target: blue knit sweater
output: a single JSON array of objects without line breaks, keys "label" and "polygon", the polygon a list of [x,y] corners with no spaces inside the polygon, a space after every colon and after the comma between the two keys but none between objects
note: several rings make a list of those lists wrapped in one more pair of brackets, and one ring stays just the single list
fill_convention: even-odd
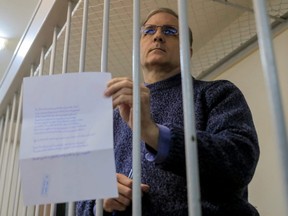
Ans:
[{"label": "blue knit sweater", "polygon": [[[257,211],[248,201],[247,186],[253,176],[259,156],[259,150],[257,136],[249,108],[240,90],[228,81],[218,81],[206,82],[193,79],[196,126],[196,132],[198,144],[198,150],[201,194],[202,216],[255,216],[259,215]],[[160,164],[147,161],[144,156],[149,152],[149,148],[142,142],[142,182],[150,185],[150,191],[142,197],[142,216],[183,216],[188,215],[184,144],[181,74],[147,86],[150,90],[151,96],[151,111],[154,121],[169,128],[171,133],[170,150],[168,157]],[[132,131],[121,118],[116,109],[114,115],[114,133],[116,168],[117,172],[128,175],[132,166]],[[79,216],[86,216],[93,215],[92,211],[94,203],[93,201],[77,202],[76,208]],[[124,212],[116,212],[116,215],[131,215],[131,208]]]}]

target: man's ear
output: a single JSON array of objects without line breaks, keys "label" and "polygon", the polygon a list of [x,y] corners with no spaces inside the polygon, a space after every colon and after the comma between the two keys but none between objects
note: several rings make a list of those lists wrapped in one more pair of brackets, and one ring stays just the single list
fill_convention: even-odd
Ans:
[{"label": "man's ear", "polygon": [[192,58],[193,52],[193,48],[191,46],[190,48],[190,58]]}]

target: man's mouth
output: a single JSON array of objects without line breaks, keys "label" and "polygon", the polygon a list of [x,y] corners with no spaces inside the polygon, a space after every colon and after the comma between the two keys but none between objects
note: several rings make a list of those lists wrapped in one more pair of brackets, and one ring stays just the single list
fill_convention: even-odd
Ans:
[{"label": "man's mouth", "polygon": [[159,50],[163,52],[165,52],[167,51],[163,49],[158,47],[156,47],[151,49],[150,48],[149,52],[156,51],[154,50]]}]

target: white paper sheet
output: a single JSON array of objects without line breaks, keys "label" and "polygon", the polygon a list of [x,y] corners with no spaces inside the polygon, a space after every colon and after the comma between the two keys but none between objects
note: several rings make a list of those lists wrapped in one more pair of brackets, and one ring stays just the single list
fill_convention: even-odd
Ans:
[{"label": "white paper sheet", "polygon": [[29,205],[66,202],[117,196],[117,191],[113,145],[113,122],[112,99],[104,96],[107,81],[112,78],[110,73],[90,72],[83,73],[73,73],[58,75],[25,78],[23,85],[23,117],[20,148],[20,170],[22,189],[24,197],[24,204]]}]

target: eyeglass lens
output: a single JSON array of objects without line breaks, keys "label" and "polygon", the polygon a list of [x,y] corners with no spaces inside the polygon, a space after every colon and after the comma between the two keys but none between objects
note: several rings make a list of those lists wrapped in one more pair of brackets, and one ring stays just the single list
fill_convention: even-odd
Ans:
[{"label": "eyeglass lens", "polygon": [[152,25],[147,25],[142,27],[142,34],[148,35],[152,35],[156,33],[157,32],[157,28],[160,27],[161,29],[161,31],[164,35],[173,36],[178,34],[178,31],[175,27],[167,25],[160,26]]}]

